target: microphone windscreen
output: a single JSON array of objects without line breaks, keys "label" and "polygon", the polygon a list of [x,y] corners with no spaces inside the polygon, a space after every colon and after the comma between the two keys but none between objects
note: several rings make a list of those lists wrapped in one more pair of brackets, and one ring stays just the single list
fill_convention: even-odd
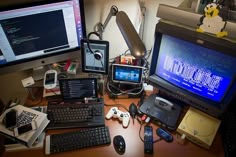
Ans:
[{"label": "microphone windscreen", "polygon": [[120,31],[124,38],[129,49],[130,49],[131,53],[135,58],[139,59],[143,58],[146,54],[146,49],[141,39],[135,29],[133,25],[125,12],[121,11],[119,11],[116,15],[116,22],[120,30]]}]

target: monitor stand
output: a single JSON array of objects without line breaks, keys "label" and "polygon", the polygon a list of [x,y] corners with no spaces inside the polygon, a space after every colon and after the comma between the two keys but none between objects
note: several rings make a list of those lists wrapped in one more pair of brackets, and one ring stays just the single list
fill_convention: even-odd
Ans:
[{"label": "monitor stand", "polygon": [[33,69],[32,76],[35,81],[42,80],[44,79],[44,75],[47,70],[49,70],[48,66],[42,66],[34,68]]}]

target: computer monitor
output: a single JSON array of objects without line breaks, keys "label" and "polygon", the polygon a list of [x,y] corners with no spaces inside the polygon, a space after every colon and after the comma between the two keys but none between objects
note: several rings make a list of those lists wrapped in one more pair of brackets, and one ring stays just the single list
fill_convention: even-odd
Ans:
[{"label": "computer monitor", "polygon": [[143,67],[137,66],[128,65],[124,64],[112,64],[112,81],[116,83],[131,84],[141,84],[142,82]]},{"label": "computer monitor", "polygon": [[0,9],[0,74],[19,71],[29,69],[75,58],[80,55],[80,40],[86,36],[86,33],[84,13],[83,0],[53,0],[51,1],[44,1],[28,3],[23,5]]},{"label": "computer monitor", "polygon": [[179,26],[168,24],[164,22],[161,22],[156,25],[155,40],[148,82],[157,87],[171,98],[178,100],[195,107],[213,116],[218,117],[221,115],[230,103],[235,94],[236,88],[236,44],[227,40],[218,38],[213,35],[198,33],[194,30],[184,28]]}]

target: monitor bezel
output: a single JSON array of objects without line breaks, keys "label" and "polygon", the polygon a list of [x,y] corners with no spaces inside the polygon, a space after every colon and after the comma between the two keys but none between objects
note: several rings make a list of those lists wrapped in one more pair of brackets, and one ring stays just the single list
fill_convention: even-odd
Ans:
[{"label": "monitor bezel", "polygon": [[[0,74],[5,74],[31,69],[39,67],[68,60],[73,59],[80,57],[80,45],[78,42],[78,47],[77,47],[73,49],[63,51],[51,54],[47,54],[42,56],[37,56],[37,57],[19,60],[13,62],[9,62],[0,66]],[[9,6],[5,6],[1,8],[0,7],[0,11],[5,11],[17,9],[30,7],[48,4],[66,1],[71,1],[69,0],[53,0],[49,1],[45,1],[29,2],[26,3]],[[84,6],[84,0],[78,0],[80,5],[80,13],[82,32],[82,38],[86,37],[86,30]]]},{"label": "monitor bezel", "polygon": [[[130,84],[134,85],[141,84],[142,82],[142,76],[144,68],[140,66],[136,66],[124,64],[112,64],[112,81],[116,83],[126,84]],[[115,72],[116,67],[125,68],[138,69],[139,71],[139,76],[140,76],[138,80],[138,82],[132,81],[128,81],[116,79],[115,75],[116,71]]]},{"label": "monitor bezel", "polygon": [[[160,77],[155,74],[155,70],[157,65],[157,62],[162,34],[164,34],[172,36],[204,47],[219,51],[226,54],[231,56],[236,57],[234,53],[236,50],[234,43],[224,39],[216,38],[215,36],[203,33],[199,33],[194,30],[171,24],[163,22],[159,22],[156,26],[154,47],[152,55],[151,65],[149,73],[148,82],[154,86],[155,86],[166,93],[170,96],[187,104],[195,107],[213,116],[218,117],[221,115],[230,103],[236,93],[235,94],[236,86],[236,78],[233,79],[233,82],[229,88],[221,102],[216,102],[203,97],[192,93],[182,88],[176,86]],[[183,31],[185,33],[179,33]]]},{"label": "monitor bezel", "polygon": [[[108,74],[109,60],[109,42],[104,40],[97,40],[85,39],[81,39],[81,50],[82,66],[82,71],[88,73],[95,73],[106,74],[104,75]],[[85,44],[90,44],[90,48],[93,44],[103,45],[107,45],[105,47],[105,51],[104,51],[105,53],[103,55],[104,61],[103,66],[104,70],[87,69],[86,66],[86,59]],[[92,51],[91,53],[93,53]]]}]

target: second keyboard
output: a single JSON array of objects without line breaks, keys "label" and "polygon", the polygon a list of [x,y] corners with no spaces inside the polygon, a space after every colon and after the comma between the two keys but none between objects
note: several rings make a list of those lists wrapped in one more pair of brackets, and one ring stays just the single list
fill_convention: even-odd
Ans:
[{"label": "second keyboard", "polygon": [[46,154],[50,154],[68,151],[78,149],[92,147],[101,145],[110,144],[111,142],[110,135],[108,127],[105,126],[103,127],[87,128],[75,131],[70,131],[65,133],[50,135],[46,136],[45,151]]}]

